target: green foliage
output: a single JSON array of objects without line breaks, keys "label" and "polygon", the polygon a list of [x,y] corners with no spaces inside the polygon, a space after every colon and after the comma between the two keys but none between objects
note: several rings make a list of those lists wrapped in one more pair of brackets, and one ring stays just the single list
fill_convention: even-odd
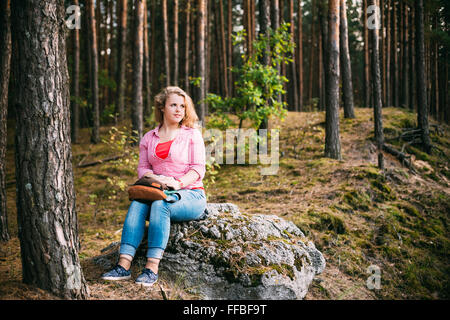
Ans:
[{"label": "green foliage", "polygon": [[[138,164],[139,158],[139,153],[137,148],[133,147],[133,143],[137,142],[137,134],[131,134],[124,125],[123,130],[113,127],[109,130],[109,139],[102,139],[102,142],[108,145],[113,152],[114,150],[116,154],[121,154],[124,156],[111,163],[112,168],[121,171],[134,171]],[[108,199],[116,199],[117,193],[125,191],[127,185],[126,181],[117,176],[113,176],[106,179],[111,188],[109,191]]]},{"label": "green foliage", "polygon": [[[277,96],[284,93],[283,84],[289,80],[278,74],[277,67],[284,63],[288,63],[292,61],[292,56],[294,48],[294,44],[288,31],[289,23],[284,23],[277,30],[268,29],[267,35],[259,35],[257,39],[253,44],[254,52],[250,55],[241,56],[244,62],[241,67],[233,67],[232,70],[236,75],[236,96],[232,97],[223,98],[214,94],[208,94],[206,100],[214,114],[208,127],[215,127],[223,129],[227,128],[232,123],[226,115],[229,112],[234,112],[241,121],[248,119],[254,128],[258,128],[263,121],[271,116],[276,116],[283,120],[286,115],[285,103],[277,101]],[[233,45],[241,45],[244,41],[246,36],[245,29],[233,35]],[[267,65],[262,62],[264,54],[268,55],[270,63]]]}]

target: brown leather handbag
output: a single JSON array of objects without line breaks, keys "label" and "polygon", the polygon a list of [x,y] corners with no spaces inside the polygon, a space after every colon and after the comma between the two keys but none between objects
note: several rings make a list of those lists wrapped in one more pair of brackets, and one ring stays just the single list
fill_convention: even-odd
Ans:
[{"label": "brown leather handbag", "polygon": [[[129,187],[128,192],[130,201],[136,200],[137,201],[143,202],[148,204],[156,200],[163,200],[172,203],[177,201],[181,199],[181,195],[177,192],[173,190],[173,188],[168,186],[157,179],[156,178],[144,176],[136,181],[134,184]],[[178,196],[178,199],[174,199],[173,195]]]}]

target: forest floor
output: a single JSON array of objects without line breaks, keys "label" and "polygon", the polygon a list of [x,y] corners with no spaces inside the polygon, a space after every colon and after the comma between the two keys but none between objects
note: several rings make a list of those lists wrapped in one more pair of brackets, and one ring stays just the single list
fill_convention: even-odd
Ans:
[{"label": "forest floor", "polygon": [[[208,202],[233,202],[245,213],[275,214],[296,224],[324,255],[327,264],[324,272],[315,278],[305,299],[450,299],[449,227],[450,199],[450,131],[448,126],[440,125],[441,131],[431,130],[432,143],[437,147],[429,156],[416,147],[404,146],[417,172],[413,173],[393,157],[385,153],[386,170],[382,172],[376,167],[377,155],[373,140],[373,110],[356,108],[356,119],[344,119],[341,111],[340,125],[342,161],[324,158],[324,112],[289,113],[285,121],[271,125],[280,125],[280,166],[277,174],[262,176],[258,165],[223,165],[214,176],[208,174],[205,181]],[[120,133],[110,134],[111,127],[101,127],[101,137],[110,143],[90,144],[88,130],[82,130],[81,144],[73,145],[74,176],[81,248],[79,255],[92,299],[194,299],[198,297],[185,287],[182,279],[174,279],[161,272],[159,285],[143,290],[131,281],[117,282],[102,281],[99,276],[104,271],[92,264],[90,258],[101,254],[101,250],[114,241],[120,241],[121,229],[129,204],[126,187],[136,180],[136,152],[118,162],[106,162],[100,165],[77,169],[77,164],[105,158],[117,154]],[[58,299],[47,292],[22,283],[20,248],[17,232],[14,183],[7,183],[9,229],[12,239],[0,245],[0,299]],[[383,108],[383,123],[386,139],[398,136],[404,128],[414,127],[416,115],[404,109]],[[11,129],[8,138],[7,166],[7,181],[14,181],[14,137]],[[370,290],[366,285],[373,269],[380,270],[381,288]],[[142,266],[133,266],[133,275],[137,274]],[[404,142],[392,141],[400,150]]]}]

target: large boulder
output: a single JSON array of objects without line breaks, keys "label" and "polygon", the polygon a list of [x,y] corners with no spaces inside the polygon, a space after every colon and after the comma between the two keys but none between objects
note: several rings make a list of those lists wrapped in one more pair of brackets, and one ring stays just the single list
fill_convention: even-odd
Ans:
[{"label": "large boulder", "polygon": [[[321,273],[325,267],[325,258],[304,235],[296,225],[275,215],[252,215],[241,213],[236,205],[228,203],[209,203],[207,207],[206,219],[172,224],[169,242],[160,265],[160,272],[177,277],[184,277],[186,285],[192,288],[205,299],[303,299],[315,275]],[[97,263],[108,269],[117,261],[119,243],[114,243],[103,251],[108,253],[93,259]],[[145,260],[146,236],[135,258]]]}]

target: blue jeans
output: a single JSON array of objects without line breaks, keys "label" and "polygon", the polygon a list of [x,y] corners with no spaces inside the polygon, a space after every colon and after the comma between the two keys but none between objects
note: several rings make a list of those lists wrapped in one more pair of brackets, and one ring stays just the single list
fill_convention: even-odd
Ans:
[{"label": "blue jeans", "polygon": [[[124,224],[122,234],[120,250],[120,254],[126,254],[134,257],[135,253],[143,238],[145,229],[146,221],[149,215],[148,242],[147,258],[154,258],[161,259],[169,238],[171,221],[181,222],[199,219],[203,216],[206,206],[206,197],[203,189],[183,189],[178,191],[181,196],[181,200],[171,203],[161,200],[153,201],[150,205],[136,201],[132,201],[127,213]],[[167,197],[179,197],[173,195]]]}]

